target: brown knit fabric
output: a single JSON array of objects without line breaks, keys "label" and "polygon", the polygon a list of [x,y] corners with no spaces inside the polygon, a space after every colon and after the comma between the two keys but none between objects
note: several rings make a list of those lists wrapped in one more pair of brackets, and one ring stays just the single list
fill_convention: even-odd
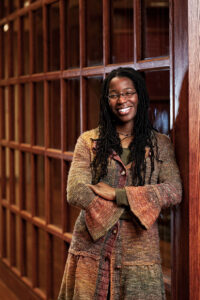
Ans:
[{"label": "brown knit fabric", "polygon": [[[67,199],[70,204],[81,208],[80,214],[76,222],[59,296],[58,300],[100,300],[106,300],[110,280],[110,300],[125,300],[158,300],[165,299],[165,295],[162,277],[158,230],[156,221],[162,208],[179,203],[181,199],[182,190],[179,172],[175,161],[173,148],[167,136],[157,133],[158,151],[159,160],[155,162],[154,171],[152,175],[151,185],[136,187],[131,186],[131,164],[125,166],[118,155],[114,151],[109,160],[107,177],[102,180],[116,189],[125,187],[130,209],[128,213],[125,207],[119,206],[114,202],[106,200],[95,195],[87,186],[92,178],[90,164],[95,154],[95,144],[92,140],[98,137],[98,128],[84,133],[78,140],[68,178],[67,193]],[[146,173],[145,182],[148,182],[150,174],[150,154],[147,148],[146,155]],[[127,219],[121,218],[125,212],[131,216]]]}]

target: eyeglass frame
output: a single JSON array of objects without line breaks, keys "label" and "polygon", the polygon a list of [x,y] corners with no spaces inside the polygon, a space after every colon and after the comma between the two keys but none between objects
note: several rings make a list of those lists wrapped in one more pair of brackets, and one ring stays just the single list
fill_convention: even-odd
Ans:
[{"label": "eyeglass frame", "polygon": [[[136,91],[133,92],[128,91],[124,92],[120,92],[122,93],[108,95],[107,98],[110,100],[119,100],[120,98],[121,95],[124,99],[128,100],[132,98],[134,94],[138,94],[137,93]],[[110,97],[113,96],[113,98]]]}]

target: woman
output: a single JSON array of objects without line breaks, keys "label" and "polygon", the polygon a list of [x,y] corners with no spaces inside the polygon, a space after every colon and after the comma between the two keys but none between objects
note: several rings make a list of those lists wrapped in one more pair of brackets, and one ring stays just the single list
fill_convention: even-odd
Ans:
[{"label": "woman", "polygon": [[78,139],[71,168],[69,173],[67,189],[67,199],[70,204],[82,209],[76,222],[58,300],[65,299],[91,300],[95,299],[132,300],[165,299],[165,294],[162,275],[157,220],[161,209],[180,202],[182,193],[180,177],[174,156],[173,148],[168,137],[153,130],[148,118],[149,100],[144,81],[140,74],[132,68],[118,68],[110,73],[104,81],[101,99],[99,128],[83,133]]}]

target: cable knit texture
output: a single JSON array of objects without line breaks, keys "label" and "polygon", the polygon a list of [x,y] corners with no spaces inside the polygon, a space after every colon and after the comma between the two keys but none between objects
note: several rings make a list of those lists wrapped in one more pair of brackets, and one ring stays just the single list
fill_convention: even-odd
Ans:
[{"label": "cable knit texture", "polygon": [[[68,177],[67,190],[67,199],[70,204],[79,207],[81,211],[75,225],[58,300],[106,300],[109,287],[111,300],[119,300],[123,299],[130,300],[158,300],[165,299],[165,294],[162,276],[157,219],[162,208],[177,204],[181,201],[182,190],[179,172],[174,156],[173,147],[168,137],[162,134],[156,133],[158,148],[158,160],[155,160],[151,183],[141,187],[131,186],[131,164],[125,166],[118,155],[114,151],[109,159],[107,176],[102,181],[116,188],[125,188],[129,206],[117,206],[116,202],[108,201],[94,194],[87,185],[92,182],[92,176],[90,164],[95,154],[95,144],[94,139],[98,137],[98,129],[93,129],[82,134],[79,138],[76,145],[73,160]],[[145,182],[148,183],[151,169],[150,157],[151,153],[147,147],[146,152],[146,169]],[[123,218],[124,214],[129,214],[128,218]]]}]

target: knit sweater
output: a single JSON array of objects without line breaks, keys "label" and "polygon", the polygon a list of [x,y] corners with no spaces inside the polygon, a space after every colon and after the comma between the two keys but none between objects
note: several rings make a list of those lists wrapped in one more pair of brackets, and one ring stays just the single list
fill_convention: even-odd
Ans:
[{"label": "knit sweater", "polygon": [[156,133],[158,158],[154,160],[154,169],[151,179],[151,184],[148,184],[151,170],[150,152],[147,147],[145,158],[146,163],[145,186],[132,187],[131,168],[131,162],[126,167],[119,156],[113,151],[109,158],[107,175],[102,181],[115,188],[124,188],[129,204],[128,219],[121,218],[128,208],[113,201],[108,201],[96,195],[87,185],[92,182],[91,162],[95,154],[95,140],[98,136],[98,128],[81,134],[76,145],[73,160],[68,177],[67,190],[67,199],[70,204],[82,209],[76,222],[58,300],[68,300],[72,299],[83,300],[106,300],[110,281],[110,299],[115,300],[125,299],[146,300],[151,299],[156,300],[165,299],[164,287],[162,277],[157,219],[162,208],[177,204],[181,201],[182,187],[178,168],[175,161],[173,147],[167,135]]}]

